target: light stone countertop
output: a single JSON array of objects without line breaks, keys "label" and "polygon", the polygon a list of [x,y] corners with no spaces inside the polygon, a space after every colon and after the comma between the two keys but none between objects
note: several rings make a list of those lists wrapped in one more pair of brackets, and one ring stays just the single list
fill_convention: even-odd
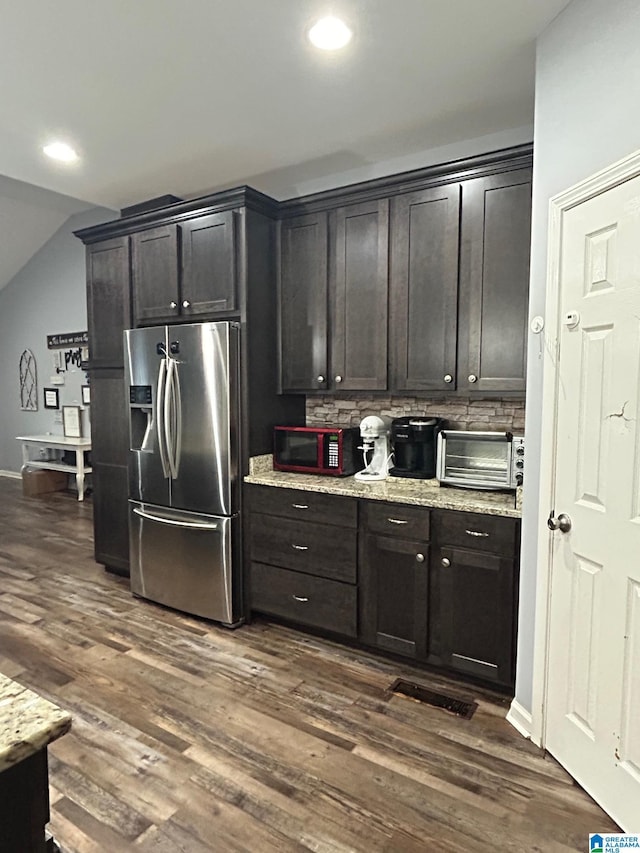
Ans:
[{"label": "light stone countertop", "polygon": [[34,754],[67,732],[71,726],[71,718],[70,714],[27,688],[0,673],[0,772],[5,770]]},{"label": "light stone countertop", "polygon": [[425,480],[391,477],[383,481],[364,483],[356,480],[353,476],[337,477],[274,471],[272,465],[272,455],[253,457],[250,461],[250,474],[244,478],[244,483],[319,492],[329,494],[429,507],[481,513],[516,518],[521,518],[521,490],[510,492],[484,491],[442,486],[435,479]]}]

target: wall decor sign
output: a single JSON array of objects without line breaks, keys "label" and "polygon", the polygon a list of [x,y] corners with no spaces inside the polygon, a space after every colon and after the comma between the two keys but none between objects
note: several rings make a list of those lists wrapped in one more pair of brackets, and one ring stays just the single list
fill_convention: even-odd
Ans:
[{"label": "wall decor sign", "polygon": [[58,388],[44,388],[44,409],[59,409],[59,393]]},{"label": "wall decor sign", "polygon": [[50,349],[64,348],[74,346],[86,346],[88,343],[88,331],[82,331],[84,332],[63,333],[47,335],[47,348]]},{"label": "wall decor sign", "polygon": [[82,395],[82,403],[85,405],[89,405],[91,401],[90,398],[90,385],[81,385]]},{"label": "wall decor sign", "polygon": [[82,435],[81,427],[80,406],[62,406],[63,429],[65,437],[69,437],[80,438]]},{"label": "wall decor sign", "polygon": [[35,358],[33,354],[29,349],[25,349],[20,357],[19,368],[21,409],[25,411],[37,411],[38,407],[37,394],[37,375]]}]

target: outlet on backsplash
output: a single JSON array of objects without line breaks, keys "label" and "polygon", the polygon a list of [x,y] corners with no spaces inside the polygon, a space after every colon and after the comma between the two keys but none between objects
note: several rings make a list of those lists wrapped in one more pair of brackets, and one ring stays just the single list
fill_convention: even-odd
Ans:
[{"label": "outlet on backsplash", "polygon": [[525,413],[525,404],[523,400],[511,399],[480,400],[466,399],[430,399],[410,397],[378,397],[355,395],[347,399],[330,396],[306,397],[306,425],[358,426],[363,417],[373,414],[387,415],[392,418],[415,414],[446,418],[451,428],[480,430],[509,431],[524,435]]}]

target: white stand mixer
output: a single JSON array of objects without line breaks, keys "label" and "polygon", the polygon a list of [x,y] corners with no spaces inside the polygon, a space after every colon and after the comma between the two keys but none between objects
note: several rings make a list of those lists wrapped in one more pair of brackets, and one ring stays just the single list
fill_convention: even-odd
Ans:
[{"label": "white stand mixer", "polygon": [[[362,450],[366,467],[354,475],[355,480],[368,481],[383,480],[388,477],[388,472],[391,466],[391,455],[389,438],[390,432],[390,418],[374,415],[365,417],[360,424],[360,433],[363,440]],[[372,458],[367,462],[368,456],[372,451]]]}]

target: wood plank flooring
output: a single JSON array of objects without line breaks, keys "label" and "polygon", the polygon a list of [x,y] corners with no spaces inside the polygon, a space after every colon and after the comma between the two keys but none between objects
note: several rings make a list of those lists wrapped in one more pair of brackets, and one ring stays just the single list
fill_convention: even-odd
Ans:
[{"label": "wood plank flooring", "polygon": [[[416,853],[420,851],[585,851],[589,832],[617,831],[615,825],[552,759],[544,756],[504,720],[509,703],[501,697],[260,620],[233,632],[131,597],[127,581],[108,574],[92,560],[91,501],[79,504],[71,494],[57,493],[44,498],[22,498],[19,482],[0,477],[0,671],[68,709],[73,717],[72,731],[50,747],[51,828],[65,853],[250,851],[260,853],[295,851]],[[399,675],[480,704],[469,722],[386,690]]]}]

